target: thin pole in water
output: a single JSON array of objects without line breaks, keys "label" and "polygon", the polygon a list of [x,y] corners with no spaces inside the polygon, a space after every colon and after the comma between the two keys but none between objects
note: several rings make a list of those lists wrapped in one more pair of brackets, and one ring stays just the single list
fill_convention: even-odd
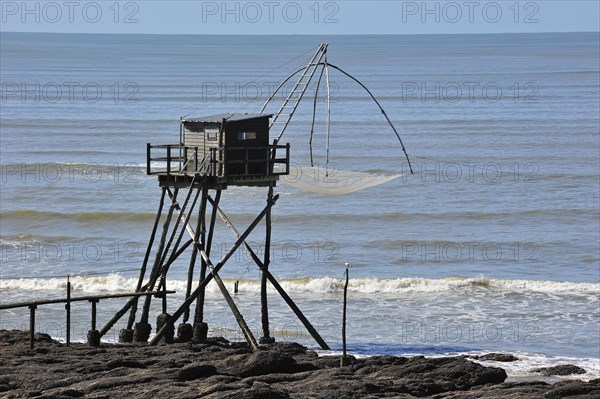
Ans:
[{"label": "thin pole in water", "polygon": [[343,367],[346,363],[347,354],[346,345],[346,324],[347,302],[347,292],[349,281],[349,267],[352,266],[348,263],[346,263],[345,276],[345,282],[343,296],[343,305],[342,328],[342,348],[343,354],[340,363],[340,367]]},{"label": "thin pole in water", "polygon": [[71,320],[70,307],[71,289],[71,285],[70,280],[68,275],[67,277],[67,301],[65,306],[66,310],[66,346],[68,347],[70,344],[70,330]]}]

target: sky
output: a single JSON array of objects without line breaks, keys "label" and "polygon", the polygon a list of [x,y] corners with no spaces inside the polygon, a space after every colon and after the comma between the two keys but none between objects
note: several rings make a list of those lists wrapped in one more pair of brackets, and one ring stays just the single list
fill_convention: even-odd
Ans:
[{"label": "sky", "polygon": [[361,1],[349,0],[327,1],[308,0],[294,1],[169,1],[149,0],[127,1],[83,1],[69,0],[47,1],[1,1],[1,32],[114,33],[163,34],[400,34],[442,34],[600,31],[600,0],[581,0],[577,1],[553,0],[524,1],[510,0],[488,1],[484,0],[430,1]]}]

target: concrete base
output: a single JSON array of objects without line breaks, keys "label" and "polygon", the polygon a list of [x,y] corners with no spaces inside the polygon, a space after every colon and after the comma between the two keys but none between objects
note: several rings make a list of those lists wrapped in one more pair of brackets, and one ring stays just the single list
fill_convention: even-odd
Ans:
[{"label": "concrete base", "polygon": [[[119,342],[122,343],[131,343],[133,340],[134,335],[134,331],[130,329],[121,329],[119,332]],[[89,332],[88,334],[88,340],[89,338]]]},{"label": "concrete base", "polygon": [[261,337],[259,340],[259,344],[264,345],[272,344],[275,343],[275,338],[271,337]]},{"label": "concrete base", "polygon": [[193,336],[193,328],[191,324],[187,323],[183,323],[178,326],[177,333],[177,341],[180,342],[189,342],[192,340]]},{"label": "concrete base", "polygon": [[89,330],[87,334],[87,341],[90,346],[95,347],[99,347],[100,345],[100,334],[98,330]]},{"label": "concrete base", "polygon": [[[161,337],[160,343],[170,344],[174,343],[174,337],[175,333],[174,329],[174,325],[170,324],[162,339]],[[157,317],[156,332],[160,331],[170,318],[172,316],[166,313],[162,313]]]},{"label": "concrete base", "polygon": [[198,323],[193,325],[193,341],[199,343],[201,343],[206,342],[207,338],[208,331],[208,327],[207,323]]},{"label": "concrete base", "polygon": [[133,336],[133,340],[136,342],[148,342],[149,337],[152,329],[150,324],[148,323],[144,323],[140,322],[135,324]]}]

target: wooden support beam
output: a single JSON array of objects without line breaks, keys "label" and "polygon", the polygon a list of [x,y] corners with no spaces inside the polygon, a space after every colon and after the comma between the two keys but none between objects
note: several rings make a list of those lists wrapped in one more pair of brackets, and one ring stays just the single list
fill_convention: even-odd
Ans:
[{"label": "wooden support beam", "polygon": [[[161,260],[165,245],[167,235],[171,220],[175,207],[177,194],[179,189],[175,187],[173,196],[167,189],[172,200],[166,219],[163,225],[163,229],[157,253],[150,277],[150,281],[148,285],[148,289],[153,290],[161,265]],[[151,300],[151,296],[146,296],[144,303],[141,318],[141,323],[148,323],[148,316]]]},{"label": "wooden support beam", "polygon": [[31,305],[30,307],[29,305],[30,313],[30,348],[32,349],[34,348],[35,328],[35,317],[36,305]]},{"label": "wooden support beam", "polygon": [[[139,292],[143,284],[145,277],[148,262],[149,258],[155,238],[156,233],[164,205],[164,201],[166,192],[166,188],[163,187],[161,190],[161,196],[158,209],[154,223],[152,232],[148,243],[147,248],[142,265],[140,272],[140,274],[136,288],[136,292]],[[139,297],[136,297],[134,302],[132,305],[130,315],[128,320],[127,329],[132,329],[135,321],[135,315],[137,311],[137,306]],[[91,329],[94,330],[95,326]]]},{"label": "wooden support beam", "polygon": [[[189,266],[188,271],[185,299],[190,296],[192,288],[195,265],[198,252],[197,249],[199,245],[204,245],[205,217],[206,208],[208,192],[208,188],[206,186],[202,188],[202,196],[199,209],[196,231],[201,233],[195,235],[193,239],[193,248]],[[185,312],[183,318],[183,323],[187,322],[189,318],[189,307]],[[193,208],[192,206],[189,213],[191,215]]]},{"label": "wooden support beam", "polygon": [[[161,260],[161,264],[164,264],[168,252],[173,242],[173,240],[177,232],[178,226],[182,220],[186,226],[192,213],[188,211],[189,215],[186,217],[182,216],[182,212],[184,212],[187,207],[191,195],[194,190],[193,185],[191,185],[187,193],[182,207],[176,202],[176,197],[171,197],[174,201],[174,208],[179,212],[179,217],[177,218],[170,237],[163,255]],[[173,248],[172,254],[175,253],[177,248],[180,243],[183,236],[183,228],[179,234],[176,242]],[[198,198],[201,190],[197,190],[194,199],[189,209],[193,209]],[[168,190],[170,196],[172,195]],[[163,278],[165,277],[163,273]]]},{"label": "wooden support beam", "polygon": [[[330,348],[322,338],[320,335],[285,291],[269,271],[265,269],[262,262],[248,244],[244,240],[243,245],[262,272],[263,271],[266,277],[284,300],[300,320],[308,331],[319,344],[323,350],[329,350]],[[221,209],[218,207],[218,214],[236,237],[241,237],[238,231]]]},{"label": "wooden support beam", "polygon": [[[264,343],[269,343],[273,341],[270,335],[268,309],[267,277],[265,272],[261,272],[261,292],[260,290],[261,305],[262,339]],[[265,216],[265,236],[264,259],[263,265],[265,270],[268,270],[270,262],[270,253],[271,231],[272,226],[271,219],[271,207]],[[273,183],[269,187],[267,199],[267,203],[271,202],[273,194]]]},{"label": "wooden support beam", "polygon": [[[213,205],[207,239],[203,249],[207,254],[210,257],[216,219],[216,209]],[[205,289],[202,289],[197,298],[194,319],[194,324],[203,323],[204,317],[204,311]],[[207,270],[207,265],[205,260],[201,256],[201,263],[200,282],[205,279]],[[221,196],[221,189],[216,191],[214,202],[208,195],[206,200],[210,200],[213,203],[219,204]]]},{"label": "wooden support beam", "polygon": [[97,318],[97,303],[100,301],[97,299],[92,299],[90,300],[89,300],[91,304],[91,330],[96,330]]},{"label": "wooden support beam", "polygon": [[65,307],[66,311],[66,346],[68,347],[70,346],[71,314],[71,284],[69,280],[69,277],[67,277],[67,295]]},{"label": "wooden support beam", "polygon": [[211,273],[207,276],[184,302],[180,307],[169,319],[161,329],[156,334],[154,338],[150,341],[149,345],[156,345],[167,331],[169,327],[174,325],[175,322],[198,296],[201,291],[209,283],[245,240],[248,236],[260,222],[266,214],[269,208],[275,204],[278,198],[278,195],[273,198],[272,203],[267,205],[263,211],[259,214],[253,222],[237,240],[219,262],[216,266],[213,266],[205,251],[201,251],[202,256],[211,270]]}]

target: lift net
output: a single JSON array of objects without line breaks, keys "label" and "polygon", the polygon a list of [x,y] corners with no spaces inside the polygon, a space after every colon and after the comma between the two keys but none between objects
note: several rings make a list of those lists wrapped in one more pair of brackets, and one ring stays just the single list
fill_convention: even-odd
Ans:
[{"label": "lift net", "polygon": [[307,167],[292,168],[289,175],[284,176],[280,179],[287,184],[303,190],[326,195],[340,195],[352,193],[358,191],[383,184],[398,178],[406,174],[385,175],[365,172],[350,171],[346,171],[335,169],[328,169],[321,167]]}]

